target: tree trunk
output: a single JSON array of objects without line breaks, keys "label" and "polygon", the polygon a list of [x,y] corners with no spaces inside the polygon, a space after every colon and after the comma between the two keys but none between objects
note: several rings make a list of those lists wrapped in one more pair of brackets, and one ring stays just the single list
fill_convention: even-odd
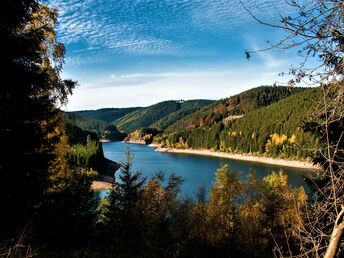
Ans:
[{"label": "tree trunk", "polygon": [[331,236],[329,244],[326,250],[326,252],[324,258],[334,258],[338,249],[340,245],[340,242],[344,227],[344,219],[343,221],[344,213],[344,209],[342,206],[342,209],[340,213],[338,214]]}]

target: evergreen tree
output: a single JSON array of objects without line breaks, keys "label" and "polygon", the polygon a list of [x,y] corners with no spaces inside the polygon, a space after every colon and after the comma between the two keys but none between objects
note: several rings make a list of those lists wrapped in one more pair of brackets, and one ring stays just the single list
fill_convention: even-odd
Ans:
[{"label": "evergreen tree", "polygon": [[140,230],[138,204],[139,200],[145,180],[139,177],[142,175],[138,172],[134,173],[131,172],[132,160],[132,155],[129,149],[126,152],[126,160],[121,165],[121,174],[118,183],[114,177],[114,181],[113,186],[107,198],[108,202],[107,208],[105,210],[105,222],[102,226],[105,231],[111,238],[109,240],[112,247],[121,252],[133,252],[137,251],[133,247],[138,245],[140,237]]},{"label": "evergreen tree", "polygon": [[56,156],[54,150],[60,136],[56,133],[54,138],[49,136],[54,133],[59,120],[57,105],[65,102],[68,95],[74,87],[75,83],[69,80],[62,80],[60,76],[65,50],[62,44],[57,42],[54,30],[57,15],[55,10],[50,9],[34,0],[13,0],[2,3],[0,14],[0,35],[2,44],[1,71],[2,83],[0,93],[0,141],[2,145],[0,152],[0,180],[2,184],[0,191],[0,200],[2,212],[2,219],[0,223],[0,238],[14,234],[28,222],[35,219],[36,209],[42,202],[49,185],[49,166]]}]

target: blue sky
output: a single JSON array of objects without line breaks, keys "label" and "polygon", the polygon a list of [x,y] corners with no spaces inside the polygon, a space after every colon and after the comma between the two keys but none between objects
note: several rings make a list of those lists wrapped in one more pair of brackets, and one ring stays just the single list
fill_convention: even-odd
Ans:
[{"label": "blue sky", "polygon": [[[57,8],[60,14],[57,29],[58,40],[65,44],[67,50],[66,61],[62,77],[77,80],[79,85],[63,109],[68,110],[95,109],[105,107],[147,106],[167,99],[194,99],[199,98],[218,99],[230,96],[256,86],[271,84],[277,81],[287,81],[287,78],[278,76],[279,72],[288,71],[289,66],[300,61],[294,53],[277,50],[255,54],[249,61],[245,59],[244,49],[252,50],[267,47],[267,40],[273,41],[283,37],[283,32],[261,25],[254,21],[241,5],[239,0],[110,0],[49,0],[49,5]],[[259,17],[270,22],[278,18],[278,14],[286,15],[293,11],[285,5],[285,0],[244,0],[245,5]]]}]

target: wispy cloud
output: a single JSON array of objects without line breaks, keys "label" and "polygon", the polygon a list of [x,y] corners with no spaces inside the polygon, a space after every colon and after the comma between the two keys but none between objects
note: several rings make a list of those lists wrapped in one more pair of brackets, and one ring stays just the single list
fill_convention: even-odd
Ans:
[{"label": "wispy cloud", "polygon": [[[277,73],[288,70],[291,58],[271,53],[259,53],[254,60],[246,61],[244,55],[244,48],[256,49],[262,45],[263,36],[258,32],[260,28],[243,6],[240,0],[50,0],[49,4],[56,7],[60,12],[59,23],[57,29],[59,40],[67,45],[67,54],[65,75],[79,81],[80,86],[75,91],[67,108],[71,110],[106,107],[143,106],[155,103],[165,99],[220,98],[235,94],[249,88],[263,84],[270,84],[279,79]],[[244,5],[260,18],[270,21],[278,20],[280,16],[289,14],[292,10],[286,6],[285,0],[244,0]]]},{"label": "wispy cloud", "polygon": [[[205,44],[209,35],[202,33],[212,31],[221,31],[226,32],[236,30],[243,24],[247,24],[253,20],[243,7],[240,0],[158,0],[154,1],[136,0],[99,0],[95,1],[87,0],[51,0],[50,4],[58,9],[60,13],[58,32],[61,41],[65,43],[83,43],[83,48],[72,51],[87,51],[91,49],[114,49],[115,51],[133,54],[174,54],[187,50],[191,50],[194,46]],[[256,14],[269,13],[272,17],[280,12],[286,12],[285,0],[246,0],[244,4]]]}]

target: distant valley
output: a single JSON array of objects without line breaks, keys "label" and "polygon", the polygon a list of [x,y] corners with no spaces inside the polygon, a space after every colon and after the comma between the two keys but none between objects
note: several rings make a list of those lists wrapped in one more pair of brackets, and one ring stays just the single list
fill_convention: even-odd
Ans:
[{"label": "distant valley", "polygon": [[204,149],[232,153],[245,153],[282,158],[304,160],[313,155],[311,149],[315,149],[317,142],[316,137],[302,129],[305,115],[311,111],[312,104],[318,97],[318,90],[314,88],[296,88],[265,86],[260,86],[233,96],[216,101],[208,100],[173,100],[161,102],[147,107],[115,108],[69,112],[65,113],[67,122],[84,130],[96,133],[100,139],[113,141],[124,140],[139,143],[156,143],[164,147],[182,149],[188,148],[197,149]]},{"label": "distant valley", "polygon": [[172,100],[168,101],[164,101],[151,106],[145,107],[121,108],[107,108],[95,110],[90,110],[69,112],[65,113],[66,115],[67,122],[88,131],[97,133],[100,138],[105,138],[111,140],[119,140],[124,139],[126,135],[138,129],[145,128],[153,128],[162,131],[179,120],[215,102],[211,100],[190,100],[186,101],[180,100]]}]

